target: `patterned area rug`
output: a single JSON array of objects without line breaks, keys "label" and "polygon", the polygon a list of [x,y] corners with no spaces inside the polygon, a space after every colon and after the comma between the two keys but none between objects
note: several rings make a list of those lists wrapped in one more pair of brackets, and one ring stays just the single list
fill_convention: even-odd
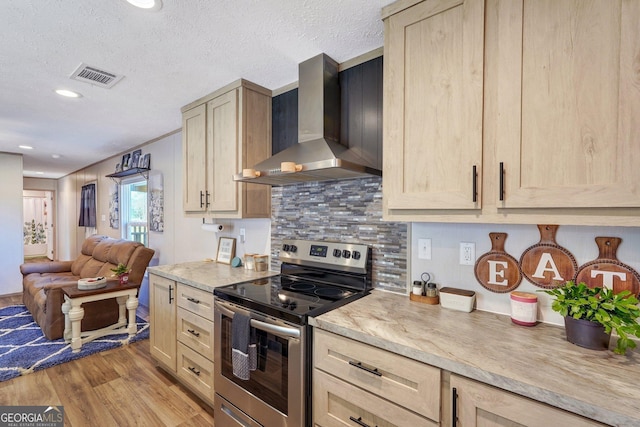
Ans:
[{"label": "patterned area rug", "polygon": [[127,333],[110,335],[99,338],[83,345],[79,353],[73,353],[69,343],[65,342],[63,338],[51,341],[45,338],[40,328],[24,305],[16,305],[0,308],[0,382],[22,375],[81,358],[102,351],[114,348],[141,340],[149,337],[149,324],[137,316],[137,334],[130,338]]}]

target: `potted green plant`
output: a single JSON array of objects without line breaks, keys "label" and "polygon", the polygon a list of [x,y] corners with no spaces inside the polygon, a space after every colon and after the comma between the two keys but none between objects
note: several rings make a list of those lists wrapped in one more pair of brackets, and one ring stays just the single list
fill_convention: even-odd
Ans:
[{"label": "potted green plant", "polygon": [[572,281],[568,281],[563,285],[556,288],[542,291],[556,298],[552,303],[552,309],[564,316],[567,340],[577,345],[593,349],[608,349],[611,332],[615,330],[618,340],[614,352],[618,354],[625,354],[627,350],[635,348],[636,344],[632,336],[640,338],[640,325],[637,320],[640,316],[640,309],[638,305],[638,299],[627,290],[615,294],[611,289],[596,287],[590,288],[583,282],[576,284]]},{"label": "potted green plant", "polygon": [[128,278],[130,270],[124,264],[120,263],[119,263],[116,268],[110,270],[114,273],[113,276],[117,276],[119,278],[120,284],[124,284],[128,282]]}]

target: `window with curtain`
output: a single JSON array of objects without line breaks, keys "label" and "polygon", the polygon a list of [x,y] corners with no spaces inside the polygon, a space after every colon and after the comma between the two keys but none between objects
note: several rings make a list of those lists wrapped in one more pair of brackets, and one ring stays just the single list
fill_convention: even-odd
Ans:
[{"label": "window with curtain", "polygon": [[90,227],[96,227],[97,223],[96,214],[96,184],[87,184],[82,187],[81,196],[79,226]]}]

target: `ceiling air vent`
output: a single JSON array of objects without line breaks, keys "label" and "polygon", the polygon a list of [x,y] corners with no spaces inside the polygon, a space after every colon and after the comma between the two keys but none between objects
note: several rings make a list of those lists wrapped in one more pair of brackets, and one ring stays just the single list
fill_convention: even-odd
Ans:
[{"label": "ceiling air vent", "polygon": [[80,81],[105,88],[110,88],[123,78],[124,76],[101,70],[95,67],[89,66],[83,63],[81,63],[79,67],[73,72],[70,78],[74,80]]}]

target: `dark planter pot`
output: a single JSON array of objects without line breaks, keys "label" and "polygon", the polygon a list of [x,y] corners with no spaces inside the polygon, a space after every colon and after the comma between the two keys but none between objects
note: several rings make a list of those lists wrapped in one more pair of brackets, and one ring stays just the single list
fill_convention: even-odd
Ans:
[{"label": "dark planter pot", "polygon": [[564,318],[567,340],[572,343],[585,348],[596,350],[607,350],[609,347],[609,343],[611,334],[606,334],[604,330],[604,326],[596,322],[580,319],[575,319],[572,317],[568,316]]}]

